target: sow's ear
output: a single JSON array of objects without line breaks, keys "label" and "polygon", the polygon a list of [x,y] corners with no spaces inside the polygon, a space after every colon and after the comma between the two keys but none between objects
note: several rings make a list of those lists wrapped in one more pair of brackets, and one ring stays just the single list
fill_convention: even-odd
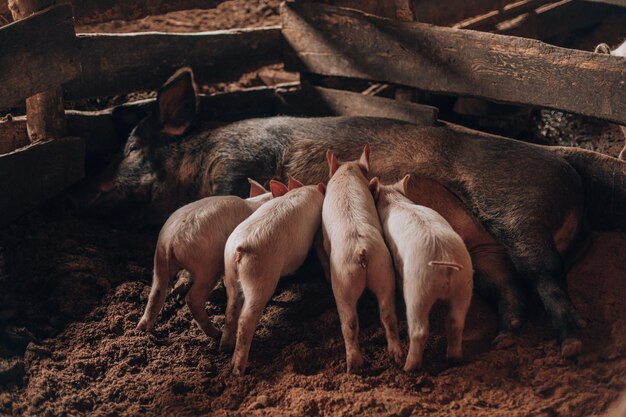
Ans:
[{"label": "sow's ear", "polygon": [[378,201],[380,194],[380,182],[378,178],[379,177],[373,177],[369,183],[369,189],[375,201]]},{"label": "sow's ear", "polygon": [[270,188],[272,195],[274,198],[279,197],[284,195],[288,192],[288,188],[284,184],[280,182],[275,180],[271,180],[270,183]]},{"label": "sow's ear", "polygon": [[250,198],[265,194],[267,191],[261,184],[255,181],[248,177],[248,181],[250,185]]},{"label": "sow's ear", "polygon": [[145,109],[139,108],[136,106],[121,105],[114,108],[112,112],[112,119],[116,137],[119,142],[125,142],[134,128],[142,119],[148,115],[148,113]]},{"label": "sow's ear", "polygon": [[162,132],[169,135],[176,136],[182,135],[190,126],[196,114],[197,107],[196,96],[196,90],[193,78],[193,74],[190,68],[182,68],[175,73],[159,90],[157,98],[158,118],[160,126]]},{"label": "sow's ear", "polygon": [[303,186],[303,184],[299,181],[294,178],[290,175],[288,175],[288,190],[290,191],[296,188],[299,188]]},{"label": "sow's ear", "polygon": [[324,196],[326,193],[326,185],[323,183],[318,183],[317,187],[319,192],[323,194]]},{"label": "sow's ear", "polygon": [[337,159],[333,151],[329,150],[328,150],[326,155],[329,169],[329,178],[332,177],[337,170],[339,166],[338,160]]},{"label": "sow's ear", "polygon": [[363,151],[359,160],[359,165],[365,176],[369,173],[370,167],[369,161],[370,157],[370,149],[369,145],[365,145]]}]

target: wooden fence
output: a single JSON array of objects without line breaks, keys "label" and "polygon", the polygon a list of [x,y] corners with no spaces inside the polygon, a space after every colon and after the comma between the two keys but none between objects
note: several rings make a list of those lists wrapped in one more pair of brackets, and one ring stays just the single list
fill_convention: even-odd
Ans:
[{"label": "wooden fence", "polygon": [[[626,0],[580,1],[523,0],[519,1],[473,0],[468,3],[485,15],[475,18],[460,5],[468,1],[450,0],[459,5],[454,14],[436,13],[436,1],[328,0],[331,5],[307,1],[289,2],[282,7],[283,26],[186,34],[154,33],[76,35],[74,24],[98,22],[119,18],[132,19],[173,10],[214,7],[223,1],[114,0],[103,2],[63,0],[57,5],[30,14],[0,28],[0,110],[22,105],[27,98],[27,116],[0,121],[0,226],[83,178],[85,157],[113,151],[111,109],[95,112],[64,111],[53,101],[83,99],[156,89],[179,66],[192,66],[200,83],[231,81],[264,65],[284,62],[287,69],[304,73],[304,80],[323,75],[378,82],[364,94],[303,84],[258,89],[201,98],[201,119],[235,120],[248,117],[281,114],[324,115],[342,114],[392,117],[416,123],[434,123],[438,109],[405,101],[372,96],[378,87],[393,84],[399,93],[410,88],[445,94],[476,97],[500,102],[557,109],[626,125],[626,59],[557,47],[536,40],[593,24],[616,10],[625,13]],[[49,111],[62,121],[57,130],[46,130],[47,119],[35,127],[35,120]],[[413,20],[451,24],[458,21],[454,28],[418,23]],[[44,111],[43,100],[32,98],[47,94],[53,102]],[[0,15],[9,13],[5,0],[0,0]],[[552,24],[558,16],[566,16],[562,23]],[[149,107],[150,100],[131,105]],[[505,36],[513,33],[536,39]],[[10,0],[16,3],[44,0]],[[516,23],[502,25],[508,18]]]}]

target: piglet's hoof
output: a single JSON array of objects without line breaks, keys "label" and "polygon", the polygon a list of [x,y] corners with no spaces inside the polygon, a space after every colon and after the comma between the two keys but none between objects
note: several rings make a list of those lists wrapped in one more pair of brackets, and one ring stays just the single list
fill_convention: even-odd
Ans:
[{"label": "piglet's hoof", "polygon": [[570,338],[563,341],[561,345],[561,356],[565,358],[573,358],[577,356],[581,353],[582,349],[582,343],[580,339],[574,338]]},{"label": "piglet's hoof", "polygon": [[150,330],[150,326],[149,325],[148,320],[142,318],[139,322],[136,328],[136,329],[144,332],[148,332]]},{"label": "piglet's hoof", "polygon": [[364,363],[364,361],[362,356],[359,352],[359,354],[355,354],[350,357],[347,358],[347,372],[353,374],[359,372],[362,367]]}]

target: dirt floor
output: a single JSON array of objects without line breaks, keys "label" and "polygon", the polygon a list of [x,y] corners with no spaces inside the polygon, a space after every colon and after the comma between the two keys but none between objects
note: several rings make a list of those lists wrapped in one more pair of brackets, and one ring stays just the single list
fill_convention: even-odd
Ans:
[{"label": "dirt floor", "polygon": [[[170,296],[152,334],[143,334],[134,329],[145,306],[151,278],[152,257],[158,229],[143,230],[73,216],[61,196],[0,231],[0,415],[32,416],[237,415],[299,416],[304,415],[475,416],[602,416],[626,388],[626,233],[596,234],[588,255],[568,274],[570,293],[579,312],[589,325],[583,330],[584,354],[572,362],[560,357],[548,319],[535,302],[531,305],[528,322],[509,346],[493,349],[490,342],[496,334],[496,319],[493,309],[475,296],[464,336],[466,363],[452,367],[445,362],[445,340],[442,329],[445,308],[437,308],[432,317],[432,333],[426,353],[425,371],[408,375],[390,362],[385,351],[385,340],[373,298],[367,294],[360,304],[361,343],[367,362],[361,375],[346,375],[343,342],[331,290],[313,258],[294,276],[284,280],[267,308],[253,342],[247,377],[229,376],[229,357],[216,351],[216,342],[208,339],[194,325],[180,294]],[[277,24],[278,1],[236,1],[225,3],[215,10],[179,12],[135,22],[106,23],[79,31],[119,31],[152,30],[189,31]],[[616,155],[623,143],[617,127],[556,112],[542,112],[533,116],[531,129],[539,142],[583,146]],[[206,307],[218,325],[222,325],[226,294],[219,288]],[[406,342],[406,321],[401,313],[402,338]]]}]

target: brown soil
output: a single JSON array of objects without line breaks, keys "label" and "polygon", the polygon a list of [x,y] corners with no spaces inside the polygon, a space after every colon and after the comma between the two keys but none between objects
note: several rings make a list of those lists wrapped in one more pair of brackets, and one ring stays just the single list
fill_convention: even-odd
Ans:
[{"label": "brown soil", "polygon": [[[586,257],[569,274],[570,295],[588,325],[582,334],[586,352],[574,362],[560,358],[548,319],[534,302],[528,323],[508,348],[492,349],[491,342],[496,333],[496,314],[479,297],[474,298],[465,333],[466,363],[452,368],[445,361],[445,338],[442,331],[444,308],[437,308],[432,317],[432,331],[423,372],[408,375],[390,362],[385,353],[385,341],[374,300],[367,294],[360,305],[361,343],[367,362],[362,375],[346,375],[343,345],[331,290],[315,263],[310,261],[298,274],[283,281],[266,310],[253,342],[248,376],[237,378],[229,376],[229,357],[217,352],[215,341],[209,340],[191,323],[191,316],[180,295],[170,297],[152,335],[134,330],[146,302],[151,274],[151,261],[157,230],[135,231],[94,220],[77,219],[67,214],[61,197],[0,231],[0,415],[54,416],[73,415],[269,415],[523,416],[600,416],[626,387],[626,255],[626,233],[599,234]],[[194,31],[276,24],[278,1],[238,0],[222,4],[217,10],[178,12],[134,22],[121,22],[82,27],[78,31]],[[604,150],[602,143],[590,140],[605,127],[588,128],[558,114],[546,113],[536,129],[549,142],[573,144]],[[206,308],[220,326],[223,321],[225,293],[219,289]],[[619,143],[618,136],[604,151],[612,155]],[[401,318],[402,337],[406,342],[406,321]]]},{"label": "brown soil", "polygon": [[[35,214],[4,230],[0,236],[4,262],[2,274],[15,315],[5,323],[4,336],[27,325],[36,340],[28,345],[24,358],[26,373],[24,385],[6,385],[0,396],[0,410],[9,415],[198,415],[203,414],[236,415],[244,412],[259,415],[367,415],[576,416],[599,415],[626,386],[626,284],[623,260],[626,256],[626,234],[598,234],[589,255],[569,273],[570,292],[581,315],[589,323],[583,334],[586,352],[575,362],[561,359],[546,317],[537,310],[511,346],[493,350],[490,343],[496,332],[496,315],[477,297],[473,302],[465,334],[466,364],[451,368],[445,361],[445,339],[442,334],[443,308],[434,311],[424,373],[410,375],[390,363],[385,352],[385,341],[373,298],[366,295],[360,306],[362,331],[361,342],[368,363],[361,375],[346,375],[342,339],[331,289],[313,262],[293,277],[285,279],[266,310],[253,342],[249,375],[239,378],[229,376],[229,357],[216,351],[216,342],[208,339],[193,325],[189,311],[178,296],[171,295],[152,335],[134,330],[147,298],[155,231],[131,232],[98,222],[64,218],[46,220]],[[207,308],[218,324],[223,323],[224,293],[218,290]],[[41,340],[65,322],[71,322],[58,336]],[[5,349],[20,350],[16,344],[3,343]]]}]

